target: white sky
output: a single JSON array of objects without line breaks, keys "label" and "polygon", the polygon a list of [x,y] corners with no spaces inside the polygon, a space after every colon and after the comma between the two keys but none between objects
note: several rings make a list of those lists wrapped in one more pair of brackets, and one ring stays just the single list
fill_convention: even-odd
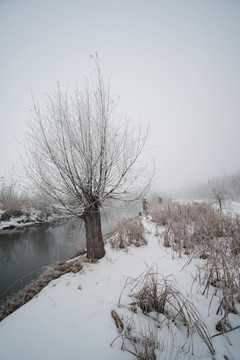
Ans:
[{"label": "white sky", "polygon": [[30,117],[31,99],[31,88],[36,98],[41,100],[44,94],[55,90],[57,80],[64,86],[72,87],[77,79],[79,86],[85,75],[89,75],[94,67],[89,55],[98,52],[103,71],[106,75],[112,74],[112,92],[121,97],[120,108],[137,121],[141,118],[142,122],[150,125],[151,135],[149,141],[151,150],[159,160],[159,168],[157,182],[159,187],[176,187],[186,183],[193,184],[205,181],[210,177],[233,173],[240,169],[239,159],[240,151],[240,0],[232,0],[71,0],[0,0],[0,175],[9,170],[13,165],[18,169],[17,139],[22,140],[26,129],[26,120]]}]

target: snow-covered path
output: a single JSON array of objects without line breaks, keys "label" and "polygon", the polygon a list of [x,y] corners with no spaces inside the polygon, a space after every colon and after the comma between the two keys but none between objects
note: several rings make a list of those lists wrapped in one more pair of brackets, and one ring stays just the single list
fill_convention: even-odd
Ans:
[{"label": "snow-covered path", "polygon": [[[180,271],[187,260],[186,256],[180,259],[176,256],[172,259],[173,251],[169,248],[164,248],[159,242],[159,238],[154,235],[155,227],[150,221],[144,225],[151,231],[148,235],[149,245],[138,248],[129,248],[128,252],[111,250],[109,245],[106,245],[106,256],[95,264],[84,264],[83,270],[77,274],[69,273],[56,280],[52,281],[39,295],[0,323],[0,360],[51,360],[55,359],[62,360],[93,360],[97,359],[112,360],[136,359],[136,357],[125,351],[121,351],[121,340],[116,340],[111,348],[110,344],[119,333],[111,316],[111,310],[118,310],[117,304],[122,290],[127,278],[131,277],[135,278],[153,264],[158,264],[158,271],[164,275],[174,274],[177,284],[185,296],[189,296],[202,315],[210,330],[211,335],[215,334],[216,316],[208,316],[208,310],[209,300],[203,296],[195,293],[191,294],[191,288],[196,269],[196,262],[204,260],[195,260],[187,267]],[[221,336],[214,338],[213,342],[216,352],[215,360],[222,359],[225,354],[228,358],[237,360],[240,353],[239,329],[229,334],[228,339]],[[196,351],[196,355],[190,357],[194,359],[213,359],[201,338],[200,337]],[[122,300],[127,302],[127,296]],[[212,307],[216,306],[213,301]],[[164,358],[168,358],[166,353]]]}]

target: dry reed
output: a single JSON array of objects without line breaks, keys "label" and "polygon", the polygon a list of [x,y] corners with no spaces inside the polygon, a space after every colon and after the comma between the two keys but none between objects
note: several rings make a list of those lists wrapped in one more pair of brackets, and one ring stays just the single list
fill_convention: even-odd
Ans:
[{"label": "dry reed", "polygon": [[127,249],[128,246],[134,246],[139,247],[147,244],[147,240],[145,235],[145,231],[144,227],[142,223],[141,217],[138,216],[132,219],[125,219],[119,222],[115,230],[107,236],[106,242],[109,242],[113,249]]},{"label": "dry reed", "polygon": [[[135,279],[128,279],[119,298],[119,307],[127,308],[129,312],[127,319],[121,318],[121,325],[118,329],[121,335],[123,349],[129,349],[125,343],[127,339],[134,349],[134,353],[138,359],[147,359],[151,360],[155,359],[156,349],[160,354],[166,349],[162,335],[166,326],[172,329],[172,338],[167,338],[170,343],[170,347],[174,347],[175,337],[173,334],[179,330],[187,336],[179,346],[177,350],[186,353],[193,353],[193,334],[198,334],[202,339],[210,351],[211,355],[215,355],[208,329],[200,315],[194,306],[176,287],[172,276],[165,277],[159,273],[156,264]],[[122,299],[123,295],[126,291],[132,299],[131,303],[126,305],[122,303]],[[148,326],[144,325],[140,326],[135,324],[137,321],[133,319],[134,316],[146,318],[146,322],[142,319],[139,324],[149,324]],[[171,337],[171,330],[168,336]],[[177,354],[173,352],[173,357]]]},{"label": "dry reed", "polygon": [[219,304],[216,314],[223,314],[223,319],[215,325],[217,330],[228,329],[229,325],[228,316],[230,312],[237,313],[240,293],[240,218],[237,216],[230,216],[218,211],[208,203],[199,203],[187,204],[171,203],[167,202],[162,204],[152,204],[150,212],[153,220],[158,226],[165,226],[163,241],[164,246],[171,246],[181,258],[183,253],[191,255],[188,265],[195,256],[205,260],[198,268],[198,273],[196,278],[200,279],[200,285],[203,286],[202,294],[208,296],[211,292],[210,303],[210,307],[214,296],[218,296]]}]

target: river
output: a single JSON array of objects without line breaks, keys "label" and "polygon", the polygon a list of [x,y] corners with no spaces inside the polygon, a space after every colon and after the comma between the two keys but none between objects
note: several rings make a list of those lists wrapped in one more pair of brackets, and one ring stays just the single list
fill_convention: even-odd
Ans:
[{"label": "river", "polygon": [[[86,248],[85,228],[82,220],[76,219],[72,219],[67,221],[62,220],[51,224],[44,224],[37,226],[28,227],[20,230],[0,231],[0,302],[4,301],[11,295],[23,287],[29,282],[35,279],[43,271],[45,266],[48,266],[54,262],[68,259],[73,256],[81,248]],[[110,231],[117,221],[124,217],[137,215],[139,207],[134,207],[123,211],[114,211],[115,216],[102,217],[102,230],[104,235]]]}]

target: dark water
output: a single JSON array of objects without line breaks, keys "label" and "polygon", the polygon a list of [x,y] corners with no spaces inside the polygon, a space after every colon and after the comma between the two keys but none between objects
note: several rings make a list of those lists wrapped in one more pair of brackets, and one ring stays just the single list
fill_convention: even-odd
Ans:
[{"label": "dark water", "polygon": [[85,231],[82,221],[78,219],[58,222],[51,224],[46,224],[35,227],[31,227],[20,230],[13,230],[8,232],[0,231],[0,298],[3,302],[7,297],[23,287],[28,282],[34,279],[43,271],[43,267],[47,266],[56,261],[61,260],[65,260],[73,256],[78,248],[82,248],[86,246]]},{"label": "dark water", "polygon": [[[23,287],[29,282],[35,279],[43,271],[45,266],[48,266],[54,262],[68,259],[74,255],[78,249],[86,247],[85,227],[82,220],[78,219],[72,219],[70,220],[30,227],[20,230],[0,231],[0,303],[8,297]],[[138,214],[138,206],[135,208],[131,208],[124,211],[121,209],[118,211],[114,210],[114,218],[111,210],[109,216],[102,216],[102,231],[104,235],[111,230],[121,218],[134,216]]]}]

